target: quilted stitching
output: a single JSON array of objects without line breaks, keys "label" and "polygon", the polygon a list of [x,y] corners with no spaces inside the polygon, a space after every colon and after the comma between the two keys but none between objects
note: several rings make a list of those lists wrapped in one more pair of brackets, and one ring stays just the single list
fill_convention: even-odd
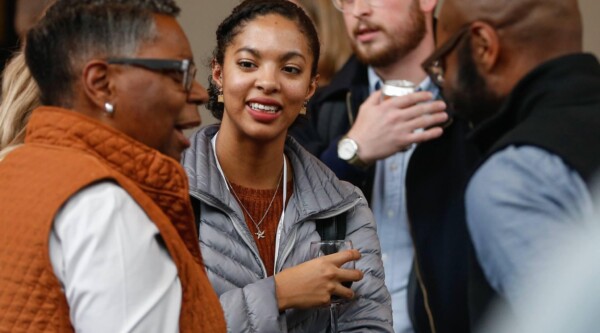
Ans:
[{"label": "quilted stitching", "polygon": [[52,107],[44,107],[36,110],[30,121],[27,130],[26,142],[79,149],[91,154],[108,163],[111,169],[115,170],[132,180],[152,198],[170,218],[190,251],[199,262],[200,255],[197,240],[195,236],[195,226],[191,223],[193,214],[188,199],[188,187],[185,174],[179,163],[103,124],[74,112]]},{"label": "quilted stitching", "polygon": [[[68,306],[58,281],[54,275],[48,257],[48,233],[53,221],[39,222],[49,219],[48,209],[22,210],[23,200],[17,201],[11,193],[24,193],[22,183],[10,179],[27,179],[34,184],[59,184],[56,188],[40,187],[38,192],[25,197],[42,197],[46,205],[53,205],[76,192],[82,185],[108,177],[116,179],[145,210],[156,224],[178,269],[183,290],[183,303],[181,311],[180,331],[196,331],[225,332],[225,322],[219,302],[207,278],[202,265],[184,171],[177,162],[102,124],[74,112],[55,108],[43,107],[34,111],[29,123],[25,146],[8,157],[0,166],[4,168],[0,174],[0,226],[10,226],[10,232],[0,232],[0,332],[71,332],[72,328],[69,321]],[[32,172],[31,160],[44,161]],[[81,150],[96,158],[87,158]],[[20,163],[28,163],[27,167],[20,168]],[[36,202],[28,202],[35,209]],[[69,174],[71,179],[63,179]]]}]

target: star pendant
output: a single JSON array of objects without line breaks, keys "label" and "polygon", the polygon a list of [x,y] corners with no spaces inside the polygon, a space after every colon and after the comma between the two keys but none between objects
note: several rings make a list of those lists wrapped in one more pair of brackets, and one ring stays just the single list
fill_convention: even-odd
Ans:
[{"label": "star pendant", "polygon": [[255,233],[257,237],[257,239],[261,239],[265,238],[265,231],[263,231],[259,230]]}]

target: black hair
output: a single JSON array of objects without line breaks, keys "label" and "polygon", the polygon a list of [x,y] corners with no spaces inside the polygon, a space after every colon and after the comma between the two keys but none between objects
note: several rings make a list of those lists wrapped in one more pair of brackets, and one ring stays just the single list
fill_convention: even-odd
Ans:
[{"label": "black hair", "polygon": [[42,104],[66,107],[72,107],[75,83],[78,79],[78,73],[86,62],[95,58],[121,57],[134,55],[140,45],[156,38],[156,29],[153,14],[160,14],[175,17],[181,11],[173,0],[57,0],[47,11],[40,21],[28,32],[25,47],[26,62],[40,90],[40,99]]},{"label": "black hair", "polygon": [[[302,8],[287,0],[245,0],[232,10],[232,12],[219,26],[216,32],[217,44],[213,52],[213,61],[222,66],[223,65],[226,48],[231,44],[233,40],[241,31],[246,24],[258,17],[273,14],[280,15],[296,23],[299,29],[307,38],[309,48],[313,56],[313,61],[311,69],[311,76],[316,77],[320,51],[320,43],[316,29],[312,21]],[[224,111],[224,106],[222,102],[218,102],[219,89],[209,75],[209,85],[208,89],[209,97],[209,101],[206,106],[217,119],[222,119]]]}]

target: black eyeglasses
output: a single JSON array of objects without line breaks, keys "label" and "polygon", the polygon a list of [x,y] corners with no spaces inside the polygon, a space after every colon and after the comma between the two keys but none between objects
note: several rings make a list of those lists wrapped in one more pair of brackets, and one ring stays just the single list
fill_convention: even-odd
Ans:
[{"label": "black eyeglasses", "polygon": [[441,46],[437,49],[422,63],[422,67],[426,73],[437,86],[442,87],[444,80],[444,68],[442,64],[443,59],[451,52],[455,49],[464,36],[466,36],[470,29],[470,25],[467,25],[460,29]]},{"label": "black eyeglasses", "polygon": [[156,71],[177,71],[181,72],[183,76],[182,80],[183,87],[186,93],[190,92],[194,81],[197,69],[192,61],[188,59],[181,60],[159,59],[126,58],[110,58],[106,60],[110,64],[118,64],[134,66]]}]

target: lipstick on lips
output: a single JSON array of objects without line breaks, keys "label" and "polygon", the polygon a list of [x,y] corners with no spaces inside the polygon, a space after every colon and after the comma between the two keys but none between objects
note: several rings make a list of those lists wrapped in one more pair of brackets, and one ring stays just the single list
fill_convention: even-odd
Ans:
[{"label": "lipstick on lips", "polygon": [[275,100],[267,98],[256,98],[250,100],[246,103],[246,107],[251,117],[257,121],[262,122],[271,122],[278,118],[281,114],[282,107],[280,103]]}]

